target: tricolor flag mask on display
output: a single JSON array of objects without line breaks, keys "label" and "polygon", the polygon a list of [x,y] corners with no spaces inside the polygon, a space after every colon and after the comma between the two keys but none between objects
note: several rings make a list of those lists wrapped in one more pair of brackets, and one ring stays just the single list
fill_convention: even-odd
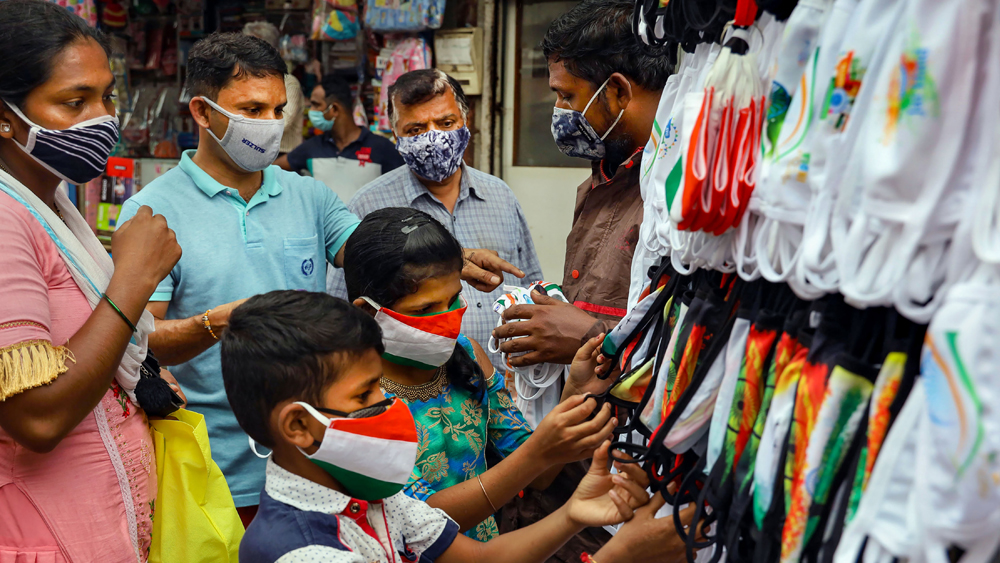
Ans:
[{"label": "tricolor flag mask on display", "polygon": [[468,306],[461,294],[447,311],[418,316],[410,316],[382,307],[368,297],[361,297],[378,311],[374,318],[381,328],[385,351],[382,357],[396,364],[424,369],[435,369],[445,364],[452,357],[461,329],[462,319]]},{"label": "tricolor flag mask on display", "polygon": [[300,449],[303,454],[339,482],[352,497],[367,501],[381,500],[399,493],[408,481],[417,457],[418,441],[414,419],[405,403],[397,399],[387,400],[347,415],[348,418],[329,418],[307,403],[299,402],[311,415],[326,426],[325,434],[316,452],[310,455]]}]

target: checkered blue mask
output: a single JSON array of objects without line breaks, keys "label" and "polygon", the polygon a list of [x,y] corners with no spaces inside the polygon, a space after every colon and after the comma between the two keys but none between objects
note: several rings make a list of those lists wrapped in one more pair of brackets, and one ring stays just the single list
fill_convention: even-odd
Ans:
[{"label": "checkered blue mask", "polygon": [[447,131],[431,130],[425,133],[411,137],[397,137],[396,148],[412,172],[422,178],[436,182],[442,182],[453,175],[458,169],[471,136],[469,129],[464,126],[459,129]]}]

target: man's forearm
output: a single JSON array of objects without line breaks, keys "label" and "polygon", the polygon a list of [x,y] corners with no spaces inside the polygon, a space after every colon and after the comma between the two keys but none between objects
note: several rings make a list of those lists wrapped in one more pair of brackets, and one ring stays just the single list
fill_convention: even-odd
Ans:
[{"label": "man's forearm", "polygon": [[[203,325],[202,315],[190,318],[174,320],[164,320],[156,319],[155,324],[155,332],[149,335],[149,347],[162,365],[169,366],[180,364],[189,361],[218,342]],[[220,335],[216,330],[216,336]]]}]

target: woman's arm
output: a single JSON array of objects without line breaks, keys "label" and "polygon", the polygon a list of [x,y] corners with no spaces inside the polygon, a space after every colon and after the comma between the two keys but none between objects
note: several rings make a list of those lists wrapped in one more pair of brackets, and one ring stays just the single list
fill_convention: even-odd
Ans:
[{"label": "woman's arm", "polygon": [[[48,384],[19,392],[0,403],[0,426],[17,442],[30,450],[41,453],[49,452],[93,410],[107,391],[116,373],[133,332],[108,302],[102,300],[83,325],[65,344],[76,360],[68,362],[68,369]],[[132,220],[124,224],[112,237],[116,270],[105,292],[134,324],[137,320],[159,281],[168,274],[182,253],[163,216],[153,216],[148,207],[143,207]]]}]

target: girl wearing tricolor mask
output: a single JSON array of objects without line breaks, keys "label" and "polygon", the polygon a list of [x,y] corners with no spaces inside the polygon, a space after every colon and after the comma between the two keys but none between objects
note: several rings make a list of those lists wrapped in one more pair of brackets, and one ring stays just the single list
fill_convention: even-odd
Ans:
[{"label": "girl wearing tricolor mask", "polygon": [[[481,345],[461,334],[461,323],[466,307],[460,275],[463,264],[462,246],[441,224],[426,214],[409,208],[387,208],[368,214],[345,245],[345,276],[348,293],[354,304],[372,314],[381,328],[384,346],[381,387],[387,397],[397,397],[408,405],[418,427],[418,451],[416,465],[404,491],[410,496],[442,509],[471,537],[485,542],[499,534],[493,514],[525,487],[546,489],[564,464],[590,458],[595,448],[607,439],[616,424],[607,405],[594,415],[595,402],[576,395],[566,399],[532,431],[505,388],[503,376],[494,369]],[[501,461],[490,468],[487,464],[487,449]]]}]

